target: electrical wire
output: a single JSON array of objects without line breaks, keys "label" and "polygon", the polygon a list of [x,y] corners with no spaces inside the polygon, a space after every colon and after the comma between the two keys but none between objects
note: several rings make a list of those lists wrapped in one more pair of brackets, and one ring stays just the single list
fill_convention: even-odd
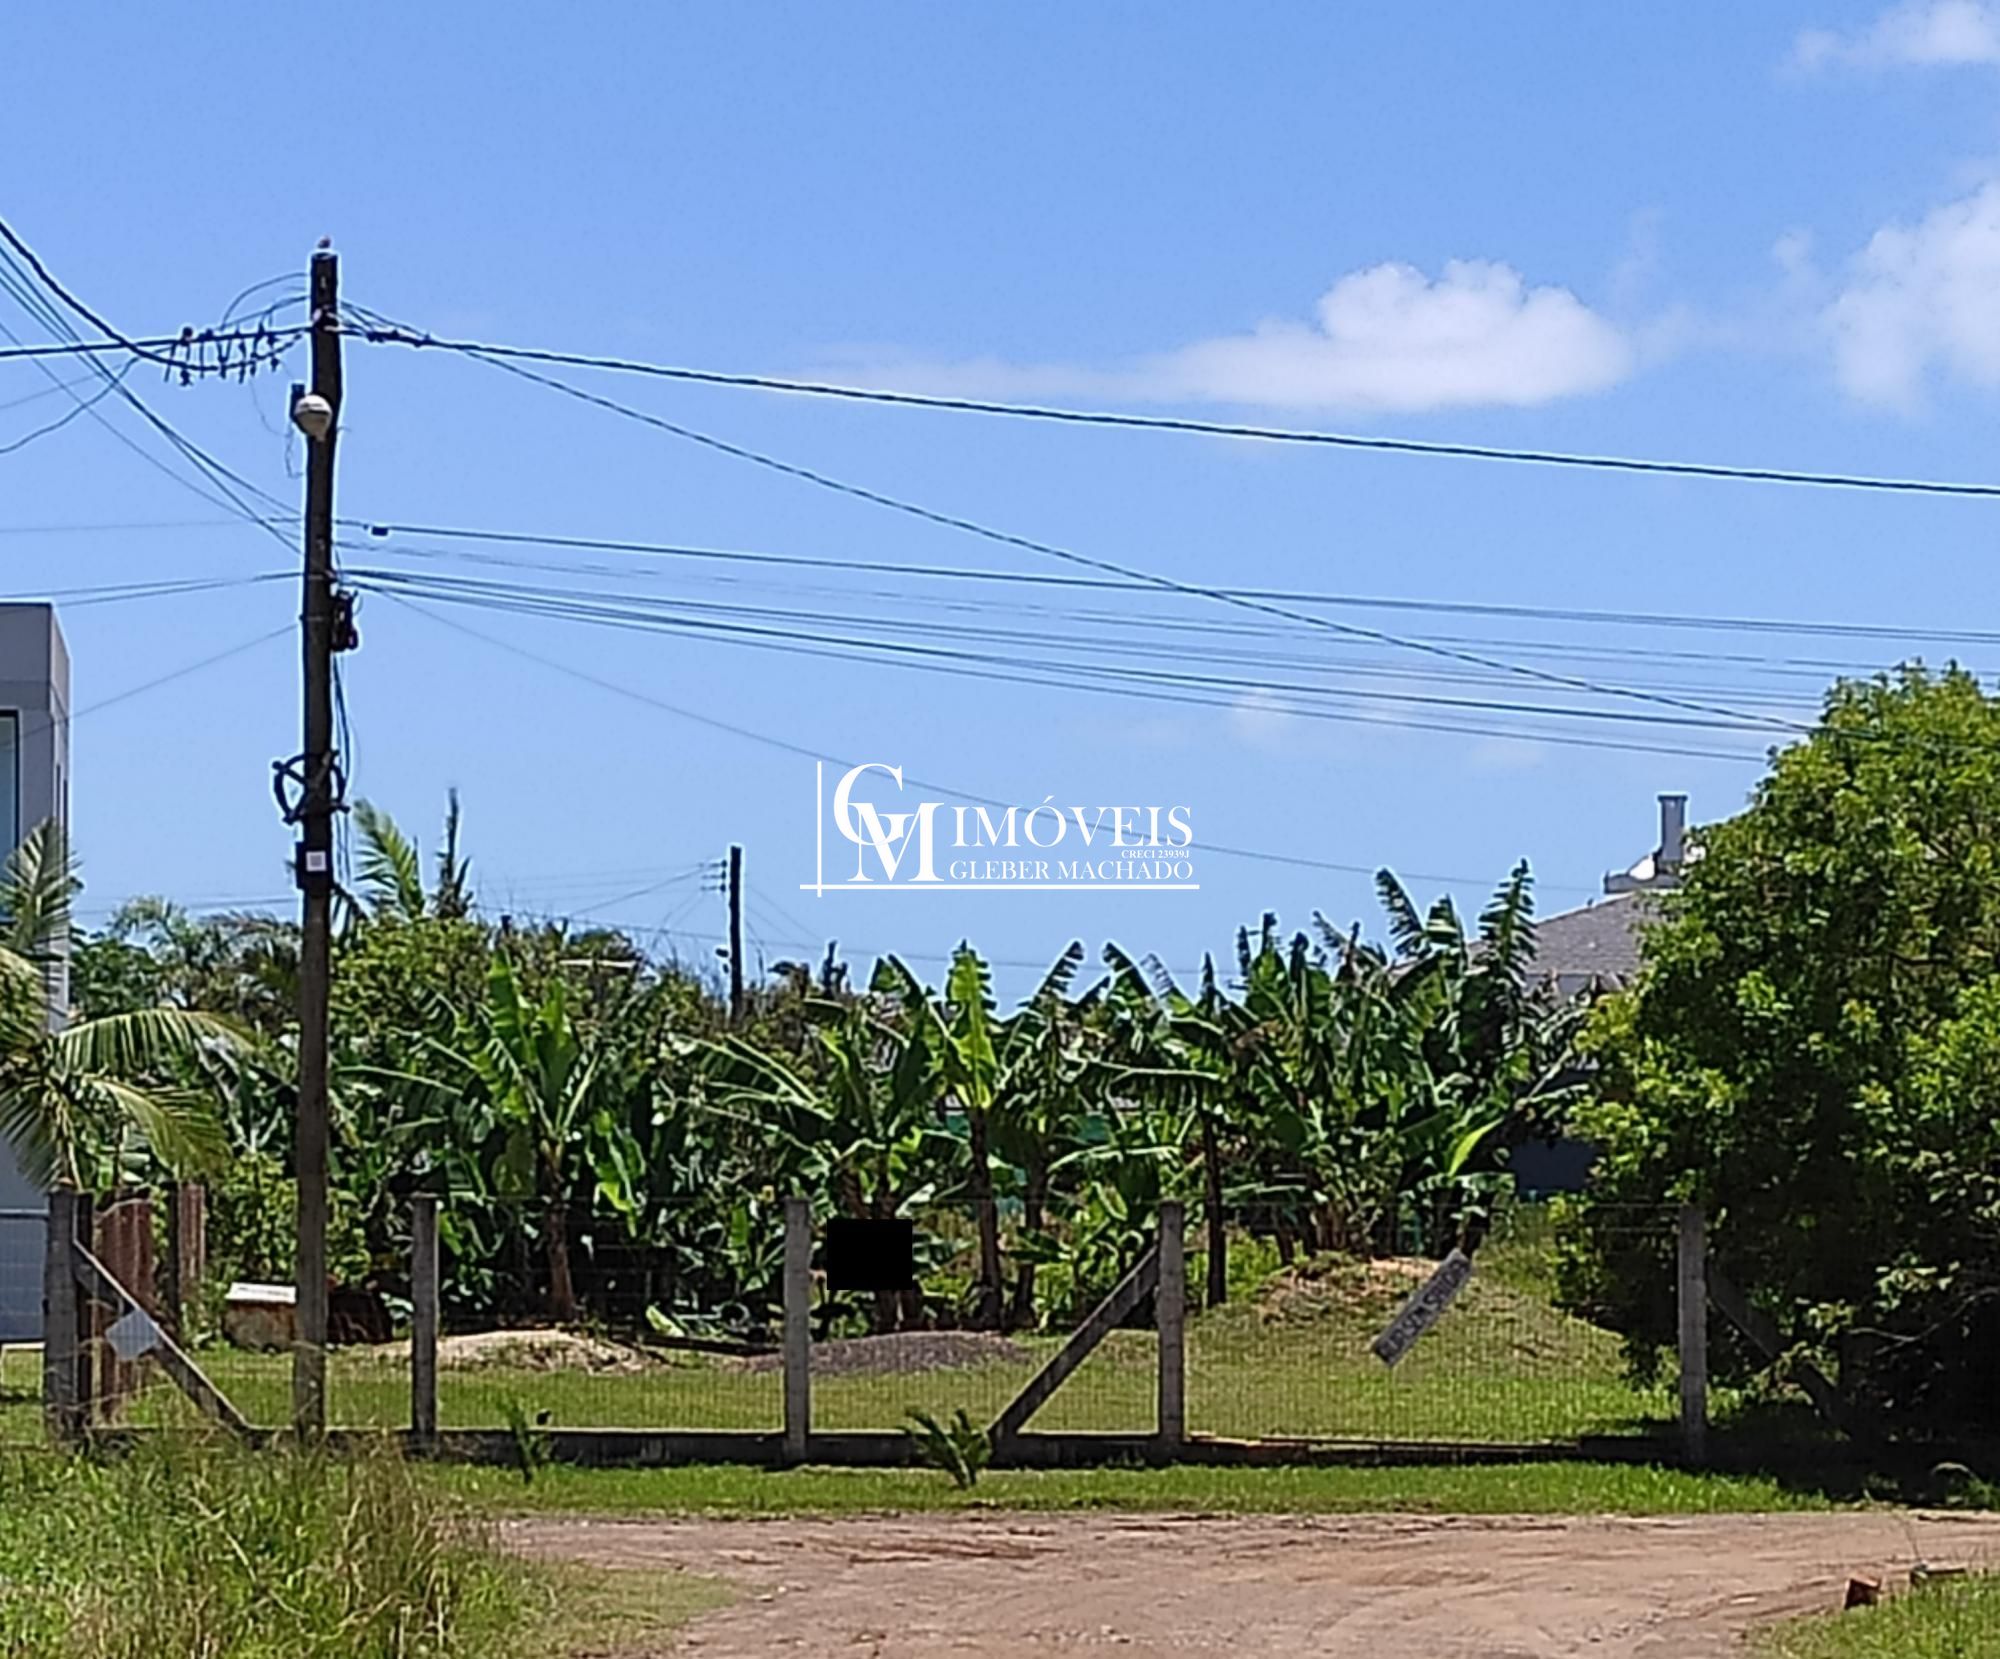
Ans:
[{"label": "electrical wire", "polygon": [[106,584],[0,596],[0,602],[46,602],[62,600],[72,609],[93,605],[194,594],[297,578],[293,572],[274,571],[251,575],[185,578],[145,582]]},{"label": "electrical wire", "polygon": [[[1361,595],[1309,590],[1230,586],[1214,590],[1231,597],[1303,604],[1572,623],[2000,645],[2000,631],[1637,611],[1608,610]],[[948,580],[1118,592],[1156,592],[1155,583],[1128,578],[1090,577],[1051,572],[1028,572],[714,548],[650,541],[345,519],[339,523],[381,540],[400,535],[627,554],[661,558],[904,575]]]},{"label": "electrical wire", "polygon": [[71,712],[67,718],[70,723],[119,704],[248,652],[277,639],[294,633],[294,625],[287,623],[275,629],[240,642],[132,686]]},{"label": "electrical wire", "polygon": [[1743,711],[1563,674],[1318,616],[1261,600],[1253,600],[1006,531],[957,514],[946,513],[736,444],[497,358],[479,358],[505,372],[682,439],[815,486],[926,522],[1063,562],[1123,577],[1159,589],[1283,618],[1347,637],[1364,638],[1425,654],[1452,658],[1549,684],[1743,720]]},{"label": "electrical wire", "polygon": [[[285,544],[285,538],[237,495],[237,488],[258,497],[281,514],[289,514],[289,506],[224,465],[183,435],[120,381],[115,387],[116,394],[203,474],[206,482],[224,499],[220,503]],[[30,315],[38,318],[53,334],[74,336],[74,331],[53,307],[40,300],[20,278],[13,257],[0,248],[0,287],[4,287]],[[117,378],[92,358],[86,360],[92,371],[109,382]],[[137,449],[93,407],[90,416]],[[55,286],[31,255],[29,260],[47,286]],[[189,484],[213,502],[215,495]]]},{"label": "electrical wire", "polygon": [[[137,351],[140,356],[150,356],[150,349],[182,346],[185,342],[181,334],[170,334],[133,339],[83,340],[31,344],[19,341],[0,350],[0,361],[39,361],[55,358],[94,358],[99,356]],[[211,331],[204,343],[216,346],[263,343],[272,347],[293,342],[310,332],[309,325],[297,325],[258,333],[249,331]]]},{"label": "electrical wire", "polygon": [[[845,601],[874,600],[986,619],[1001,611],[1067,623],[1083,622],[1127,633],[1164,633],[1176,636],[1303,643],[1305,631],[1270,623],[1161,615],[1131,608],[1067,608],[1000,596],[963,599],[909,588],[815,584],[647,565],[637,567],[521,558],[454,545],[435,547],[406,542],[372,543],[336,538],[336,547],[355,554],[387,552],[397,557],[629,582],[689,581],[736,590],[761,588],[794,599],[816,595]],[[1660,648],[1450,633],[1425,637],[1507,650],[1514,655],[1556,660],[1664,663],[1676,666],[1722,664],[1760,678],[1809,679],[1822,688],[1830,677],[1862,677],[1882,671],[1884,662],[1681,648]],[[1346,672],[1386,678],[1487,685],[1511,683],[1487,671],[1381,664],[1365,658],[1249,651],[1240,654],[1248,659],[1320,673],[1337,661]],[[1736,702],[1791,701],[1768,688],[1719,685],[1711,675],[1692,687],[1625,676],[1625,684],[1721,696]],[[803,618],[823,613],[745,606],[763,614]],[[1005,632],[974,628],[953,631],[998,638]],[[681,600],[694,610],[711,608],[707,602]],[[886,619],[891,627],[907,626],[898,619]],[[1134,645],[1142,654],[1160,648]]]},{"label": "electrical wire", "polygon": [[[64,428],[79,417],[92,411],[98,403],[121,387],[124,378],[133,365],[129,362],[118,370],[115,377],[105,383],[89,398],[73,398],[73,407],[61,416],[27,433],[0,446],[0,455],[16,453],[36,441]],[[70,383],[60,383],[53,390],[70,391]]]},{"label": "electrical wire", "polygon": [[[188,370],[185,358],[154,350],[148,344],[125,335],[87,305],[61,283],[37,254],[4,219],[0,219],[0,238],[29,269],[37,281],[63,305],[89,323],[116,345],[135,357],[163,364],[171,369]],[[253,291],[254,287],[232,302],[232,306]]]},{"label": "electrical wire", "polygon": [[[873,609],[860,614],[784,605],[756,605],[650,594],[603,593],[598,590],[492,583],[494,591],[624,601],[655,615],[667,610],[778,621],[804,626],[845,623],[882,633],[974,640],[1184,661],[1210,661],[1234,668],[1249,664],[1319,675],[1348,674],[1406,684],[1412,681],[1485,686],[1514,685],[1510,679],[1482,671],[1410,666],[1261,649],[1244,640],[1301,640],[1302,633],[1273,627],[1103,612],[1078,612],[1034,605],[1010,607],[929,599],[887,589],[785,588],[788,599],[815,593],[845,602],[867,599],[937,607],[986,619],[1013,609],[1037,620],[1032,629],[901,617]],[[1720,688],[1710,679],[1695,687],[1629,678],[1626,683],[1659,690],[1697,690],[1728,696],[1737,701],[1793,708],[1801,701],[1797,690],[1762,687]],[[1049,622],[1092,624],[1125,635],[1162,631],[1174,636],[1167,640],[1051,632]],[[499,560],[447,551],[443,556],[481,564],[569,573],[570,567]],[[450,582],[418,568],[390,567],[399,578]],[[1558,658],[1570,653],[1561,647],[1496,642]],[[1226,651],[1193,642],[1217,635],[1230,642]],[[1873,672],[1876,665],[1833,664],[1834,671]],[[1718,653],[1681,653],[1702,660],[1717,660]],[[1770,673],[1799,675],[1807,671],[1773,667]],[[366,575],[386,567],[347,567]],[[588,571],[618,578],[628,573]],[[423,556],[427,549],[400,549]],[[1812,676],[1823,684],[1824,672]]]},{"label": "electrical wire", "polygon": [[[811,631],[708,618],[689,618],[585,590],[539,588],[350,566],[349,577],[358,587],[393,588],[435,599],[572,620],[716,636],[742,643],[798,642],[835,649],[839,653],[1115,676],[1140,682],[1229,689],[1237,692],[1336,695],[1327,688],[1292,682],[1191,675],[1129,667],[1107,668],[1014,654],[1004,655],[823,632],[823,624],[844,621],[866,626],[871,618],[826,616]],[[1727,720],[1426,694],[1343,688],[1336,694],[1358,700],[1562,719],[1581,719],[1701,730],[1774,733],[1793,726],[1790,721],[1739,716]],[[1038,636],[1019,633],[1017,640],[1030,641]]]},{"label": "electrical wire", "polygon": [[[671,702],[488,633],[401,595],[387,595],[393,602],[440,626],[614,695],[758,745],[803,758],[851,768],[854,761]],[[1288,867],[1374,878],[1379,868],[1208,841],[1198,844],[1202,852]],[[976,805],[1004,808],[1010,803],[907,774],[905,784]],[[1484,885],[1483,878],[1418,871],[1404,871],[1409,879],[1470,886]],[[1543,882],[1544,890],[1597,893],[1596,887]]]},{"label": "electrical wire", "polygon": [[1070,425],[1186,434],[1351,450],[1679,477],[1979,499],[2000,499],[2000,485],[1813,470],[1680,461],[1441,441],[1039,405],[872,388],[765,375],[694,369],[611,356],[541,349],[443,337],[412,330],[352,307],[364,323],[343,331],[371,343],[437,349],[495,361],[529,362],[603,370],[680,382],[948,412],[968,413]]}]

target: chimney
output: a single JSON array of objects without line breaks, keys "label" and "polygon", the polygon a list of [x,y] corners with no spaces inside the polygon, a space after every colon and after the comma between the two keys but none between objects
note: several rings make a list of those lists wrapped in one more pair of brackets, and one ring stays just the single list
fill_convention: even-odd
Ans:
[{"label": "chimney", "polygon": [[1663,793],[1659,796],[1660,838],[1656,861],[1656,875],[1677,877],[1684,861],[1687,795],[1680,793]]}]

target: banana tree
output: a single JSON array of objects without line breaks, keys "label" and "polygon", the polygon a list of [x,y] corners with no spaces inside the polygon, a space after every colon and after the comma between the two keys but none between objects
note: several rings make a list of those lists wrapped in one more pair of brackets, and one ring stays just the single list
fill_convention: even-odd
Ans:
[{"label": "banana tree", "polygon": [[558,1323],[574,1323],[578,1310],[570,1253],[568,1208],[577,1167],[582,1158],[582,1132],[599,1106],[603,1040],[578,1029],[563,981],[555,979],[538,1005],[525,998],[514,967],[504,954],[495,956],[489,970],[484,1001],[465,1023],[456,1045],[445,1054],[474,1081],[499,1130],[500,1148],[495,1181],[503,1196],[535,1197],[540,1205],[548,1284],[547,1312]]}]

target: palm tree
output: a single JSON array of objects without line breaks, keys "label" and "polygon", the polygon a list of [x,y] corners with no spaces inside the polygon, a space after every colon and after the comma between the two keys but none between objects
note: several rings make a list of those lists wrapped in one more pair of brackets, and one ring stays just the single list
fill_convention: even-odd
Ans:
[{"label": "palm tree", "polygon": [[426,896],[418,847],[387,812],[366,799],[355,802],[354,817],[362,841],[359,878],[368,914],[395,915],[408,922],[422,919],[427,913],[447,920],[468,916],[473,901],[468,860],[459,856],[461,813],[457,789],[447,791],[447,805],[432,891]]},{"label": "palm tree", "polygon": [[54,973],[69,939],[76,874],[60,827],[48,820],[31,832],[0,869],[0,1134],[10,1142],[25,1175],[40,1184],[102,1190],[114,1186],[149,1154],[178,1177],[218,1168],[227,1158],[226,1138],[213,1102],[200,1091],[157,1080],[188,1068],[206,1048],[234,1043],[234,1029],[213,1015],[177,1008],[146,1008],[64,1024],[67,1010],[51,1007]]}]

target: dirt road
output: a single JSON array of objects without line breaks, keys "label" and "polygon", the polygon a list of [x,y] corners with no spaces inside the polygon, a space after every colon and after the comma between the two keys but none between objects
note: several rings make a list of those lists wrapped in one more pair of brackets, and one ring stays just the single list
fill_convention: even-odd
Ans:
[{"label": "dirt road", "polygon": [[1362,1659],[1696,1659],[1736,1651],[1739,1634],[1764,1619],[1836,1605],[1852,1572],[1900,1580],[1914,1560],[2000,1567],[2000,1517],[1909,1517],[1885,1512],[1641,1519],[1569,1518],[955,1516],[711,1522],[524,1521],[510,1530],[523,1551],[620,1567],[674,1566],[732,1581],[740,1599],[690,1626],[681,1647],[697,1659],[777,1655],[877,1659],[1112,1653],[1131,1659],[1217,1653],[1252,1659],[1355,1655]]}]

